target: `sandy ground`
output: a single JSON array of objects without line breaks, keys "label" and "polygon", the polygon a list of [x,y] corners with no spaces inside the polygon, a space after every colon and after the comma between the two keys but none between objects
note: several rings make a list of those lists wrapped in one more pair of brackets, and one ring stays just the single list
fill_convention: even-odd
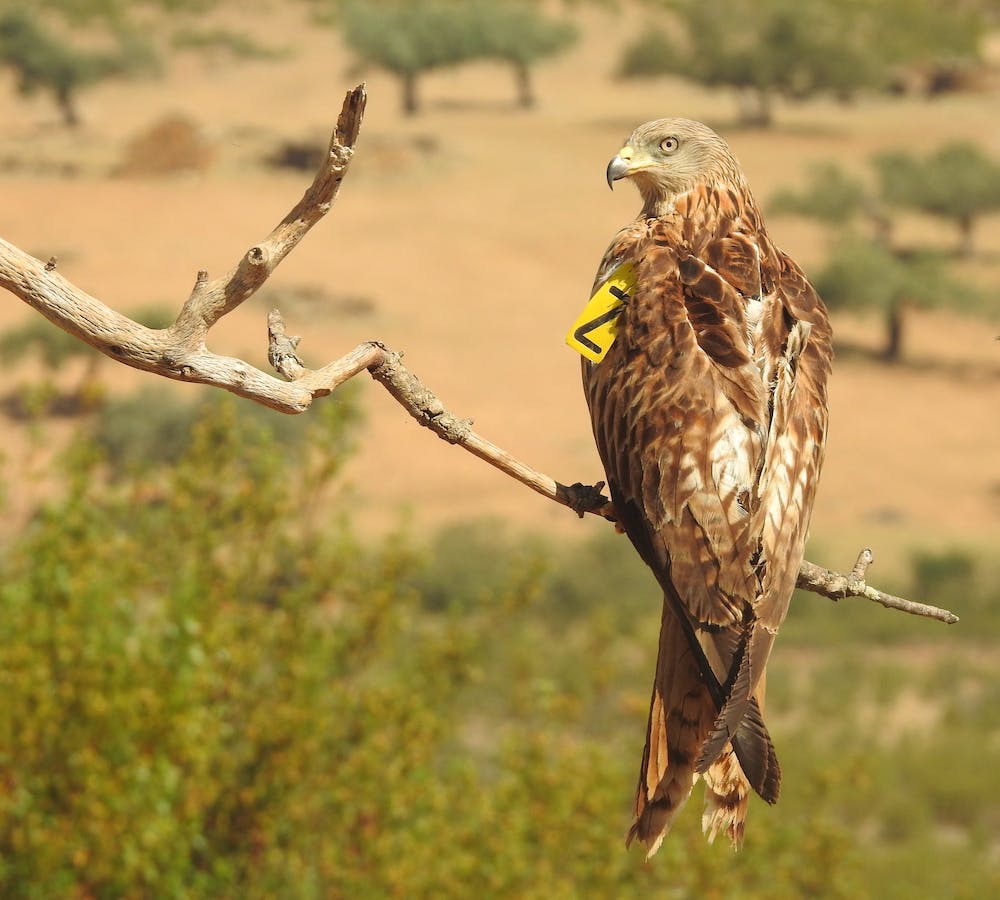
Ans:
[{"label": "sandy ground", "polygon": [[[900,147],[924,152],[953,137],[973,139],[1000,156],[997,94],[983,93],[935,101],[868,99],[847,107],[823,100],[778,109],[779,127],[769,133],[737,130],[731,97],[673,80],[623,83],[611,78],[618,51],[640,18],[629,11],[583,13],[584,38],[570,54],[538,70],[539,107],[529,113],[512,108],[513,78],[500,66],[480,65],[427,77],[422,87],[427,111],[410,121],[399,116],[397,87],[388,76],[368,71],[370,104],[356,163],[334,211],[283,264],[265,291],[219,326],[212,346],[266,366],[264,316],[276,292],[317,285],[337,297],[369,297],[373,312],[349,315],[306,305],[286,310],[290,331],[302,334],[306,362],[320,365],[370,337],[406,352],[407,363],[458,414],[474,417],[480,433],[563,482],[601,478],[578,381],[578,360],[562,339],[585,300],[596,264],[612,234],[638,210],[630,186],[608,193],[603,169],[634,124],[675,113],[706,120],[728,136],[759,198],[802,175],[811,161],[835,159],[860,172],[872,151]],[[156,304],[180,307],[198,269],[221,273],[297,201],[310,176],[269,171],[258,160],[281,141],[328,135],[344,93],[357,80],[335,35],[276,5],[262,6],[244,23],[264,41],[295,49],[291,61],[237,63],[178,56],[162,81],[101,85],[82,96],[83,129],[73,135],[58,127],[45,100],[18,101],[9,80],[0,79],[0,235],[43,258],[58,254],[62,274],[121,310]],[[998,546],[1000,522],[1000,324],[938,312],[914,314],[904,366],[890,367],[844,352],[832,382],[833,428],[813,531],[816,560],[845,566],[864,542],[890,567],[913,546]],[[361,451],[349,469],[368,528],[383,530],[407,512],[418,528],[473,516],[498,517],[521,526],[583,537],[602,525],[577,519],[418,428],[374,385],[364,394],[368,420]],[[161,179],[114,178],[126,141],[169,113],[181,113],[201,125],[216,157],[204,173]],[[822,233],[798,220],[773,218],[770,231],[807,269],[822,256]],[[968,264],[970,277],[994,290],[1000,282],[1000,222],[994,217],[981,228],[981,257]],[[836,317],[837,336],[850,344],[874,349],[882,340],[879,321]],[[40,464],[8,430],[8,466],[14,476]],[[905,239],[952,241],[935,223],[914,219],[902,229]],[[0,328],[22,322],[32,314],[9,296],[0,309]],[[152,376],[107,366],[117,384],[133,387]],[[72,178],[59,173],[68,163],[78,170]]]}]

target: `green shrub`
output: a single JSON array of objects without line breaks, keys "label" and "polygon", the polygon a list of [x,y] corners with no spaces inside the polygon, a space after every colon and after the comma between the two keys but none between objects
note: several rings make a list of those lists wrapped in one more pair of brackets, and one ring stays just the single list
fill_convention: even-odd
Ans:
[{"label": "green shrub", "polygon": [[[111,398],[95,413],[89,432],[112,478],[131,477],[177,463],[191,448],[197,433],[197,423],[217,410],[217,398],[195,400],[192,394],[159,386],[146,386],[134,393]],[[338,465],[352,445],[354,427],[360,419],[356,384],[351,384],[340,390],[337,397],[323,405],[312,417],[288,416],[255,404],[241,403],[225,415],[240,422],[239,427],[254,441],[262,439],[268,442],[290,462],[305,450],[305,445],[315,434],[318,420],[322,420],[325,430],[321,453],[327,461]]]},{"label": "green shrub", "polygon": [[[339,498],[336,475],[352,440],[351,402],[320,404],[293,441],[239,401],[224,396],[200,405],[170,463],[128,467],[113,481],[103,446],[84,433],[61,463],[65,482],[0,556],[0,894],[6,897],[346,898],[507,896],[549,898],[640,896],[779,898],[919,895],[922,885],[950,885],[955,895],[989,896],[999,874],[986,852],[998,822],[996,777],[978,755],[996,740],[994,673],[976,656],[919,683],[943,726],[896,743],[885,741],[878,716],[894,702],[905,667],[883,660],[879,629],[855,628],[867,618],[899,626],[900,615],[857,604],[853,623],[826,630],[849,610],[810,597],[797,639],[778,641],[770,677],[795,687],[769,718],[784,772],[783,796],[776,809],[752,800],[744,851],[705,845],[700,832],[700,787],[651,865],[622,847],[640,755],[656,646],[659,596],[649,573],[630,567],[623,538],[608,533],[589,545],[556,545],[505,533],[492,522],[447,531],[423,547],[401,535],[378,541],[358,537]],[[946,832],[960,842],[945,854],[932,852],[935,837]]]}]

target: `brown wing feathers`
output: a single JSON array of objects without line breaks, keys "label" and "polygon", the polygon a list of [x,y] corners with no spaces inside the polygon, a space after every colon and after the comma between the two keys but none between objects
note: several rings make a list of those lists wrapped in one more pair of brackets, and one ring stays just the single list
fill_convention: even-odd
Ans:
[{"label": "brown wing feathers", "polygon": [[[636,836],[654,851],[699,773],[707,781],[706,832],[726,831],[737,844],[742,836],[747,784],[770,803],[777,799],[781,772],[760,711],[761,677],[776,629],[787,607],[791,561],[797,571],[807,520],[795,511],[809,504],[821,453],[799,464],[795,442],[809,444],[808,427],[825,431],[825,420],[808,422],[792,403],[803,358],[817,374],[804,379],[812,400],[825,402],[826,349],[809,347],[816,324],[828,340],[828,324],[804,277],[760,236],[722,229],[707,239],[692,224],[692,216],[641,220],[621,231],[601,268],[628,258],[638,265],[638,284],[619,324],[620,339],[600,366],[584,365],[584,378],[598,445],[621,524],[663,587],[665,598],[659,653],[631,839]],[[788,299],[775,285],[788,281]],[[787,561],[776,558],[783,548],[791,551]],[[761,488],[777,492],[777,500],[763,495]]]}]

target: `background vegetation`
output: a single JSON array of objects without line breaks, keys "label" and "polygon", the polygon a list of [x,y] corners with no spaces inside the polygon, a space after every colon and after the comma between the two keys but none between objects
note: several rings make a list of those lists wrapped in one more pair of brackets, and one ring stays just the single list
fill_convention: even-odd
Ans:
[{"label": "background vegetation", "polygon": [[[62,458],[63,482],[0,559],[0,653],[5,699],[0,714],[0,891],[4,896],[181,897],[611,897],[654,890],[678,897],[841,897],[986,896],[1000,885],[994,840],[1000,817],[988,751],[1000,736],[994,644],[1000,635],[1000,599],[981,562],[958,552],[917,555],[908,591],[954,606],[964,618],[955,631],[862,605],[798,598],[771,667],[769,715],[785,769],[785,788],[778,808],[754,804],[744,852],[703,844],[695,799],[653,866],[622,849],[645,715],[659,598],[624,539],[607,532],[569,549],[486,522],[450,528],[426,544],[402,533],[379,542],[360,538],[336,498],[339,472],[357,428],[357,398],[351,393],[318,407],[310,421],[287,420],[217,396],[195,409],[148,394],[103,405]],[[148,453],[150,433],[183,437]]]},{"label": "background vegetation", "polygon": [[479,60],[494,60],[509,64],[515,77],[518,104],[525,109],[536,104],[530,70],[537,62],[567,49],[575,39],[575,28],[567,21],[546,18],[532,5],[512,0],[410,0],[406,2],[368,3],[355,1],[342,4],[341,15],[333,19],[334,24],[342,25],[345,41],[357,55],[362,66],[368,64],[384,69],[399,78],[401,90],[401,110],[409,116],[419,111],[418,78],[427,72]]},{"label": "background vegetation", "polygon": [[736,93],[742,122],[763,128],[772,124],[775,99],[795,101],[826,93],[846,102],[866,90],[904,90],[907,73],[918,77],[927,92],[951,89],[977,61],[988,18],[987,4],[953,4],[935,1],[914,5],[904,0],[859,0],[843,3],[801,2],[782,0],[649,0],[648,7],[661,12],[624,52],[619,73],[626,77],[679,76],[708,86],[728,88]]},{"label": "background vegetation", "polygon": [[[984,218],[1000,210],[1000,164],[972,142],[952,142],[921,158],[902,149],[876,154],[870,161],[874,170],[873,185],[851,175],[834,162],[813,165],[805,188],[781,187],[770,200],[770,211],[779,215],[796,215],[820,221],[830,232],[826,263],[815,272],[813,282],[831,309],[877,310],[884,317],[886,338],[882,356],[888,362],[898,362],[903,354],[906,315],[911,309],[948,308],[967,313],[996,316],[998,308],[993,292],[985,293],[963,275],[975,255],[974,229]],[[895,238],[899,216],[902,210],[916,210],[958,230],[958,241],[951,250],[941,241],[929,246],[901,245]]]},{"label": "background vegetation", "polygon": [[[998,16],[996,2],[913,3],[787,3],[727,4],[725,32],[688,29],[713,3],[617,3],[475,3],[479,15],[506,16],[511,43],[433,66],[419,62],[421,116],[403,119],[376,55],[347,40],[353,4],[321,0],[298,6],[209,0],[0,0],[0,56],[8,127],[0,138],[1,231],[113,303],[161,301],[177,272],[226,265],[302,185],[260,162],[280,138],[328,121],[354,66],[372,69],[372,105],[342,211],[280,273],[324,288],[270,298],[303,324],[310,362],[358,338],[400,339],[430,383],[530,459],[541,445],[579,478],[572,420],[582,414],[575,380],[570,401],[551,391],[565,297],[576,297],[619,213],[582,224],[583,189],[602,190],[601,167],[634,123],[680,106],[732,133],[731,92],[770,134],[734,132],[754,184],[787,182],[784,211],[820,221],[815,257],[795,251],[835,306],[836,333],[868,337],[865,309],[886,321],[885,365],[841,351],[826,489],[842,486],[823,540],[877,540],[879,585],[957,610],[963,621],[951,629],[855,602],[797,597],[770,666],[768,716],[786,775],[780,805],[753,804],[744,851],[703,844],[698,791],[653,864],[623,850],[648,703],[660,598],[625,540],[591,521],[586,542],[477,520],[436,530],[407,525],[378,538],[364,520],[368,497],[405,466],[418,503],[494,508],[445,464],[450,492],[425,462],[449,449],[421,439],[381,395],[363,406],[392,420],[392,432],[363,431],[357,394],[339,394],[294,421],[192,388],[180,394],[113,365],[36,317],[6,318],[0,341],[6,464],[0,566],[0,896],[16,898],[221,897],[986,897],[1000,894],[1000,780],[994,762],[1000,737],[1000,563],[985,544],[996,531],[995,453],[988,440],[996,381],[994,327],[915,311],[922,306],[996,313],[996,145],[956,151],[954,141],[979,136],[995,96],[979,53]],[[150,122],[178,105],[206,126],[188,129],[211,147],[196,166]],[[632,30],[652,36],[642,64],[661,81],[612,81]],[[260,347],[260,307],[234,313],[220,351]],[[66,84],[79,126],[65,129],[60,106],[12,99],[29,72],[48,101]],[[519,64],[539,79],[534,110],[509,101]],[[343,476],[353,452],[375,460],[359,497]],[[543,53],[527,37],[550,26],[563,37]],[[382,21],[382,44],[415,37]],[[320,132],[297,136],[295,149],[326,146]],[[426,2],[417,10],[473,8],[461,0]],[[810,551],[818,562],[844,561],[821,544]],[[401,4],[365,3],[369,20]],[[109,82],[154,73],[163,84]],[[175,165],[151,167],[151,144]],[[162,308],[139,318],[163,325]]]}]

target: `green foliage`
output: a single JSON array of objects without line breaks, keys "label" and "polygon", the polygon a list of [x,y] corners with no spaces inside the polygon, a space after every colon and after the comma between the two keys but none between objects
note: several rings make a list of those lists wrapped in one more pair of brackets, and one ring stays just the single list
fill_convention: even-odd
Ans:
[{"label": "green foliage", "polygon": [[246,34],[222,28],[207,29],[191,27],[177,29],[171,40],[172,47],[179,50],[193,50],[201,52],[221,52],[235,59],[275,61],[289,58],[290,51],[261,44]]},{"label": "green foliage", "polygon": [[[138,6],[169,13],[204,12],[218,5],[221,0],[33,0],[34,7],[58,14],[72,24],[86,24],[101,23],[113,26],[123,25]],[[26,5],[18,0],[12,0],[12,5]]]},{"label": "green foliage", "polygon": [[889,204],[918,210],[954,223],[959,231],[958,255],[969,256],[973,251],[973,229],[979,217],[1000,211],[1000,164],[975,145],[967,142],[946,144],[924,159],[901,152],[883,154],[874,158],[873,162],[878,173],[883,197]]},{"label": "green foliage", "polygon": [[828,162],[811,167],[808,184],[803,189],[781,188],[773,195],[770,202],[771,211],[778,215],[798,215],[816,219],[831,227],[848,225],[869,206],[868,192],[864,184],[847,173],[837,164]]},{"label": "green foliage", "polygon": [[[978,216],[1000,206],[1000,167],[970,144],[953,144],[945,146],[924,160],[900,151],[880,154],[871,159],[878,183],[877,193],[832,162],[814,168],[804,189],[781,189],[770,199],[773,213],[805,216],[822,222],[840,239],[832,246],[824,267],[812,279],[820,294],[832,308],[874,309],[885,316],[887,340],[882,355],[889,360],[898,360],[902,351],[906,309],[943,307],[974,314],[989,314],[996,307],[984,293],[953,274],[939,250],[899,249],[892,246],[893,221],[890,210],[908,206],[955,218],[962,232],[961,254],[971,253],[972,225]],[[860,215],[866,217],[872,229],[872,241],[859,237],[853,227]]]},{"label": "green foliage", "polygon": [[652,54],[653,42],[648,33],[643,39],[647,49],[636,58],[627,49],[622,69],[623,76],[677,74],[708,85],[759,89],[796,97],[824,90],[851,91],[864,80],[866,74],[848,63],[858,61],[850,58],[834,69],[824,57],[837,41],[843,54],[851,55],[851,47],[836,30],[842,22],[843,10],[826,4],[795,3],[790,0],[726,3],[716,0],[705,2],[687,2],[670,4],[683,30],[683,40],[671,40],[665,31],[656,32],[668,53]]},{"label": "green foliage", "polygon": [[427,72],[477,59],[498,59],[513,64],[518,78],[519,102],[526,107],[534,102],[530,79],[530,67],[540,60],[563,50],[575,40],[576,32],[571,23],[547,19],[532,5],[500,0],[470,0],[466,2],[451,0],[416,0],[412,2],[391,2],[376,4],[350,1],[343,6],[341,22],[346,42],[362,60],[399,76],[402,87],[402,109],[410,115],[418,110],[417,77]]},{"label": "green foliage", "polygon": [[943,55],[951,59],[975,59],[984,25],[978,10],[958,9],[945,2],[921,4],[920,11],[904,0],[854,0],[848,3],[792,0],[664,0],[651,4],[669,9],[670,30],[654,24],[626,49],[619,71],[625,77],[677,75],[711,87],[724,86],[738,90],[744,102],[740,115],[746,124],[767,125],[771,123],[771,100],[775,95],[797,100],[825,92],[847,99],[864,87],[885,87],[897,66],[929,62]]},{"label": "green foliage", "polygon": [[[197,433],[196,424],[212,412],[215,401],[192,401],[187,394],[158,387],[145,387],[134,393],[109,399],[94,418],[88,432],[113,478],[141,477],[155,472],[164,466],[177,464],[191,449]],[[239,414],[243,429],[254,428],[266,443],[282,448],[291,456],[297,455],[315,430],[314,417],[287,416],[254,404],[242,404]],[[356,389],[353,384],[341,390],[332,402],[325,403],[317,415],[325,424],[327,432],[323,452],[332,462],[341,459],[352,448],[349,439],[360,418]]]},{"label": "green foliage", "polygon": [[923,308],[943,307],[973,312],[984,307],[984,300],[976,289],[954,277],[939,254],[930,252],[914,252],[903,255],[892,252],[882,245],[849,236],[835,246],[824,267],[812,277],[815,287],[831,309],[879,310],[885,317],[887,325],[887,341],[882,354],[890,361],[898,359],[902,350],[905,309],[910,307]]},{"label": "green foliage", "polygon": [[80,90],[101,80],[155,70],[157,63],[151,47],[133,32],[121,32],[118,37],[118,48],[112,52],[97,52],[74,49],[67,40],[58,37],[44,27],[34,13],[18,6],[0,13],[0,66],[12,70],[17,79],[18,91],[27,96],[41,90],[50,94],[62,113],[64,124],[72,126],[80,122],[75,100]]},{"label": "green foliage", "polygon": [[[904,897],[933,892],[988,897],[1000,872],[988,852],[998,821],[996,776],[976,755],[1000,734],[995,664],[960,649],[988,633],[949,631],[922,674],[907,644],[940,627],[854,601],[796,600],[771,662],[769,717],[786,777],[776,809],[752,801],[746,847],[707,846],[699,830],[699,789],[651,865],[621,848],[641,749],[659,613],[659,592],[622,537],[604,532],[590,543],[551,545],[486,522],[448,529],[415,549],[402,539],[361,540],[352,528],[335,477],[353,439],[353,400],[319,404],[309,418],[290,420],[217,396],[175,427],[187,436],[166,465],[141,453],[110,481],[107,446],[83,433],[61,464],[65,482],[0,554],[0,652],[5,701],[0,711],[0,894],[6,897],[468,897]],[[954,554],[918,557],[914,572],[947,604],[960,591],[972,620],[1000,607],[992,573]],[[148,396],[100,415],[149,424],[164,399]],[[928,716],[894,731],[900,705],[916,689]],[[288,420],[307,432],[296,440],[274,425]],[[932,852],[947,829],[949,853]]]},{"label": "green foliage", "polygon": [[533,6],[514,2],[497,2],[493,0],[481,0],[469,6],[470,28],[474,36],[471,45],[474,49],[473,57],[495,59],[512,64],[517,81],[519,106],[532,107],[536,102],[530,75],[531,67],[539,61],[563,51],[573,44],[577,37],[577,31],[570,22],[543,18]]},{"label": "green foliage", "polygon": [[[247,896],[283,895],[289,878],[301,871],[303,897],[314,879],[334,880],[369,831],[375,858],[393,847],[376,836],[406,810],[395,808],[397,781],[428,779],[426,751],[440,724],[421,701],[452,691],[451,649],[433,634],[398,653],[408,602],[393,586],[401,558],[391,547],[368,553],[335,520],[303,532],[328,465],[295,453],[298,481],[287,482],[286,448],[235,413],[235,400],[216,404],[197,426],[191,448],[178,463],[159,499],[102,487],[93,446],[80,445],[69,462],[71,483],[65,496],[42,510],[25,538],[6,558],[1,632],[7,687],[17,698],[3,709],[3,734],[18,735],[16,745],[4,744],[0,880],[3,895],[216,896],[247,886]],[[343,440],[341,425],[316,424],[312,439],[334,447]],[[326,842],[320,821],[344,828],[341,840]],[[380,786],[370,797],[355,792],[352,785],[376,778]]]},{"label": "green foliage", "polygon": [[439,611],[450,609],[467,612],[480,608],[487,599],[503,595],[519,596],[537,586],[542,562],[542,550],[527,539],[513,540],[502,523],[495,521],[482,521],[446,527],[435,535],[424,552],[425,561],[411,582],[427,609]]},{"label": "green foliage", "polygon": [[955,549],[936,552],[922,551],[913,554],[912,563],[914,584],[911,594],[913,598],[922,602],[933,602],[932,597],[945,595],[953,597],[967,596],[973,592],[976,581],[976,563],[973,557],[966,552]]},{"label": "green foliage", "polygon": [[145,387],[133,394],[109,399],[92,425],[93,439],[112,477],[119,478],[177,462],[190,447],[195,424],[205,411],[181,397],[178,391],[159,388]]},{"label": "green foliage", "polygon": [[169,306],[160,304],[150,304],[129,312],[131,317],[140,324],[153,329],[163,329],[172,325],[175,319],[175,314]]},{"label": "green foliage", "polygon": [[343,17],[344,36],[348,43],[363,59],[398,75],[410,75],[439,67],[457,64],[467,58],[466,37],[457,5],[446,0],[421,0],[415,3],[383,4],[350,3],[345,6]]},{"label": "green foliage", "polygon": [[35,356],[39,358],[46,368],[59,369],[70,360],[85,357],[92,357],[98,353],[92,347],[40,317],[34,316],[22,325],[7,330],[0,334],[0,360],[8,364],[16,363],[27,357]]},{"label": "green foliage", "polygon": [[[44,371],[41,377],[36,376],[29,382],[17,385],[3,400],[7,413],[15,418],[37,419],[57,415],[78,416],[91,412],[104,402],[105,388],[100,379],[100,364],[104,357],[95,349],[45,320],[36,316],[21,325],[0,333],[0,360],[11,366],[27,358],[36,358],[42,363]],[[133,313],[135,320],[152,328],[167,327],[173,320],[172,315],[162,307],[152,306]],[[76,360],[85,360],[80,381],[68,390],[57,382],[59,372]]]},{"label": "green foliage", "polygon": [[[0,334],[0,361],[9,364],[15,364],[27,357],[37,357],[46,368],[58,370],[68,362],[78,358],[100,359],[100,353],[87,344],[39,316],[33,316],[22,325],[7,329]],[[169,310],[160,306],[150,306],[137,310],[132,314],[136,321],[150,328],[164,328],[172,323],[173,317]]]},{"label": "green foliage", "polygon": [[575,41],[578,32],[569,21],[545,19],[532,6],[514,1],[502,2],[480,0],[469,5],[469,12],[475,56],[493,58],[523,66],[527,66],[566,49]]},{"label": "green foliage", "polygon": [[903,303],[926,308],[938,306],[962,307],[972,289],[952,277],[940,255],[929,252],[912,253],[904,258],[868,241],[849,239],[836,246],[825,266],[814,276],[814,284],[831,308],[878,309],[886,312]]}]

